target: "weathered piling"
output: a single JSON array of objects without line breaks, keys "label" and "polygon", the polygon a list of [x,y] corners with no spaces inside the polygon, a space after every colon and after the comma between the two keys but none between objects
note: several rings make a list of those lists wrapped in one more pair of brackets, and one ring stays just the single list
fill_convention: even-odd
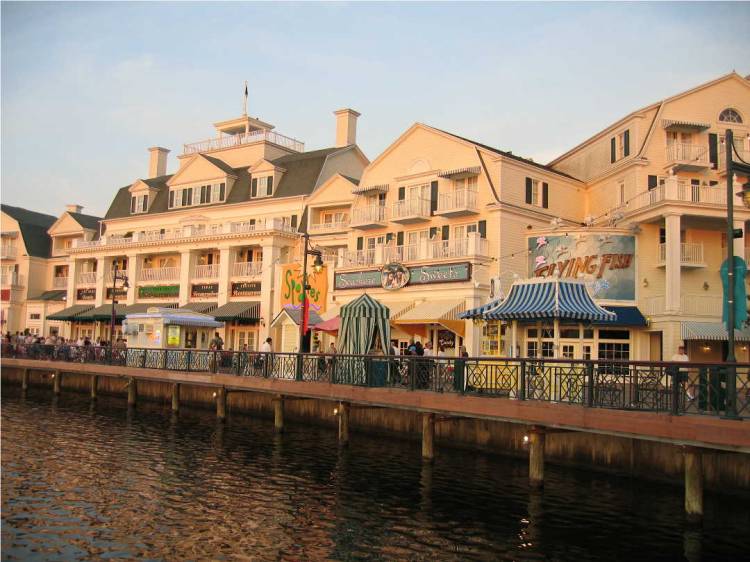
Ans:
[{"label": "weathered piling", "polygon": [[702,452],[699,448],[691,447],[686,447],[684,451],[685,479],[685,509],[686,515],[689,520],[697,521],[701,519],[703,515],[703,471]]},{"label": "weathered piling", "polygon": [[345,446],[349,444],[349,416],[350,404],[346,402],[340,402],[338,406],[338,437],[340,445]]},{"label": "weathered piling", "polygon": [[532,488],[542,488],[544,484],[544,466],[545,444],[545,432],[543,428],[533,427],[529,433],[529,483]]},{"label": "weathered piling", "polygon": [[284,403],[282,395],[276,395],[273,400],[274,420],[274,427],[276,432],[282,432],[284,429]]},{"label": "weathered piling", "polygon": [[423,414],[422,419],[422,457],[424,460],[431,461],[434,459],[434,445],[435,423],[435,415],[431,413]]}]

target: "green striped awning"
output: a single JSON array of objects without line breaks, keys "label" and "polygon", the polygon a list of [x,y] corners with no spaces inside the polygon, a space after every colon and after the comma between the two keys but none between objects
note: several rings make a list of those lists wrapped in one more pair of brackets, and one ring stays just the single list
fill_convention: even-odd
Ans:
[{"label": "green striped awning", "polygon": [[[146,312],[148,308],[154,307],[167,308],[175,308],[177,303],[139,303],[128,305],[117,303],[115,306],[115,315],[116,321],[120,321],[124,320],[127,314]],[[90,322],[99,321],[110,321],[111,318],[112,302],[93,308],[75,318],[78,321]]]},{"label": "green striped awning", "polygon": [[49,315],[46,317],[48,320],[69,321],[77,320],[79,315],[88,311],[94,308],[94,305],[73,305],[57,312]]},{"label": "green striped awning", "polygon": [[257,301],[246,301],[244,302],[230,302],[217,308],[208,314],[212,315],[217,321],[228,322],[251,323],[260,321],[260,303]]},{"label": "green striped awning", "polygon": [[380,347],[382,353],[388,353],[390,341],[390,325],[389,320],[390,312],[388,308],[367,294],[363,294],[352,302],[342,306],[340,310],[341,322],[341,328],[339,332],[340,351],[345,354],[363,355],[368,353],[372,350],[373,346]]},{"label": "green striped awning", "polygon": [[390,313],[388,308],[367,294],[364,294],[351,302],[342,306],[340,310],[340,315],[342,318],[353,317],[383,318],[388,319]]},{"label": "green striped awning", "polygon": [[209,314],[218,307],[218,303],[214,301],[212,302],[194,302],[188,303],[179,307],[181,309],[188,310],[199,313],[204,314]]},{"label": "green striped awning", "polygon": [[[728,341],[728,333],[723,323],[719,322],[703,322],[685,321],[681,323],[681,331],[682,339],[687,340],[724,341]],[[735,341],[750,341],[750,330],[746,328],[742,330],[735,330]]]},{"label": "green striped awning", "polygon": [[34,297],[30,297],[26,300],[33,301],[39,300],[42,301],[65,301],[67,292],[66,290],[48,290],[50,291],[45,291],[38,295]]}]

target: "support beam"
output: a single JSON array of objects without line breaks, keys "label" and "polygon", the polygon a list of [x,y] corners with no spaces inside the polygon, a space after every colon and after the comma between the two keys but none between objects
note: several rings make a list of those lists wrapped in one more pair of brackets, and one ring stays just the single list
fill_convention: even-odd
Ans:
[{"label": "support beam", "polygon": [[542,488],[544,481],[544,469],[545,431],[543,428],[532,428],[529,434],[529,480],[531,488]]},{"label": "support beam", "polygon": [[346,402],[340,402],[338,408],[338,430],[339,444],[343,446],[347,446],[349,442],[349,421],[350,405]]},{"label": "support beam", "polygon": [[430,461],[434,460],[434,438],[435,418],[434,414],[422,414],[422,456],[423,460]]},{"label": "support beam", "polygon": [[90,397],[91,399],[95,399],[97,398],[98,388],[98,377],[97,375],[93,375],[91,376],[90,385]]},{"label": "support beam", "polygon": [[28,389],[29,377],[29,370],[27,369],[23,369],[22,372],[22,391],[26,391]]},{"label": "support beam", "polygon": [[62,376],[59,371],[55,371],[52,375],[53,379],[53,392],[55,395],[59,395],[61,391],[61,384]]},{"label": "support beam", "polygon": [[278,395],[273,399],[274,417],[274,427],[276,432],[283,432],[284,428],[284,415],[283,400],[283,396]]},{"label": "support beam", "polygon": [[130,376],[127,388],[128,392],[127,399],[127,403],[129,407],[135,406],[137,398],[137,382],[135,378],[131,377]]},{"label": "support beam", "polygon": [[172,386],[172,397],[171,408],[173,412],[178,412],[180,405],[180,384],[175,382]]},{"label": "support beam", "polygon": [[703,477],[702,454],[700,449],[692,447],[687,447],[684,451],[685,481],[685,509],[688,520],[699,521],[703,516]]},{"label": "support beam", "polygon": [[218,387],[216,394],[216,415],[219,420],[226,420],[227,394],[225,387]]}]

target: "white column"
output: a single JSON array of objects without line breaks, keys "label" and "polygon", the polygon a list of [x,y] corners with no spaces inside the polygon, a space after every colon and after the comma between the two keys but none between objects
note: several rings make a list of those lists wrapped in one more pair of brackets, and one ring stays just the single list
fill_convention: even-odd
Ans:
[{"label": "white column", "polygon": [[218,305],[221,306],[227,303],[230,295],[230,287],[229,280],[232,263],[231,263],[234,258],[232,249],[228,247],[224,248],[220,248],[219,261],[219,274],[218,281],[219,285],[218,294]]},{"label": "white column", "polygon": [[138,277],[140,273],[141,266],[139,262],[140,260],[139,255],[135,253],[127,254],[127,275],[130,287],[127,293],[126,302],[127,305],[131,305],[135,303],[139,281]]},{"label": "white column", "polygon": [[[739,221],[734,221],[733,226],[734,229],[742,229],[743,235],[742,237],[734,239],[734,255],[740,257],[744,259],[745,255],[744,253],[745,251],[745,222],[741,220]],[[705,255],[704,258],[705,261]]]},{"label": "white column", "polygon": [[671,214],[666,216],[665,215],[666,247],[665,263],[666,267],[666,278],[665,289],[666,311],[670,313],[680,313],[680,296],[681,290],[680,283],[681,279],[680,238],[681,219],[680,215]]},{"label": "white column", "polygon": [[274,286],[277,262],[280,256],[281,250],[279,246],[275,245],[273,241],[270,240],[262,244],[263,262],[263,267],[261,279],[261,303],[260,305],[261,315],[264,319],[266,325],[260,327],[260,341],[264,341],[269,335],[271,322],[276,311],[276,302],[275,304],[276,292]]},{"label": "white column", "polygon": [[68,306],[73,306],[76,302],[76,289],[77,279],[79,272],[79,262],[74,258],[68,261],[69,266],[68,271],[68,282],[66,304]]},{"label": "white column", "polygon": [[189,250],[184,250],[180,252],[180,274],[179,283],[180,287],[179,292],[179,306],[183,306],[189,302],[191,293],[191,281],[193,274],[194,265],[193,252]]},{"label": "white column", "polygon": [[112,262],[107,258],[102,257],[97,259],[97,268],[96,289],[95,302],[96,306],[100,306],[106,302],[106,288],[108,284],[107,277],[109,270],[108,264]]},{"label": "white column", "polygon": [[558,318],[555,317],[553,327],[554,325],[554,358],[561,359],[560,340],[560,322]]}]

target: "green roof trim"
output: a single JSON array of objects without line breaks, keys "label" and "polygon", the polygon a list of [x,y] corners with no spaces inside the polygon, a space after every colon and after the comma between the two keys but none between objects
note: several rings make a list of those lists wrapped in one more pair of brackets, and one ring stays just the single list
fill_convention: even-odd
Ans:
[{"label": "green roof trim", "polygon": [[95,307],[92,305],[73,305],[55,313],[51,314],[46,317],[49,320],[70,321],[77,320],[78,316],[89,311]]},{"label": "green roof trim", "polygon": [[30,297],[26,300],[33,301],[65,301],[67,292],[66,290],[48,290],[50,291],[45,291],[38,295],[33,297]]},{"label": "green roof trim", "polygon": [[252,323],[260,321],[260,302],[256,301],[244,302],[231,302],[219,307],[209,314],[218,321],[227,322],[235,321],[241,323]]}]

